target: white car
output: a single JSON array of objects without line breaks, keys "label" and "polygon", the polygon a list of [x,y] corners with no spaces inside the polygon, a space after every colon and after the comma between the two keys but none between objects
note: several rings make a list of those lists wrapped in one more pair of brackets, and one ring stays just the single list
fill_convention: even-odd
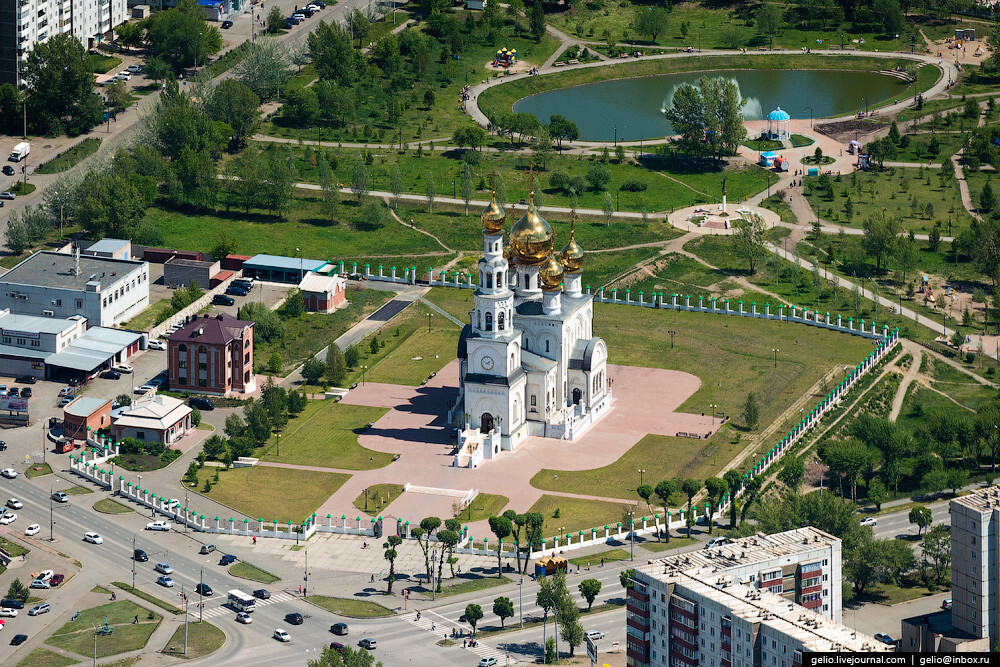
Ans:
[{"label": "white car", "polygon": [[148,348],[158,350],[166,350],[167,346],[165,342],[157,339],[148,341]]},{"label": "white car", "polygon": [[115,76],[119,79],[123,81],[127,81],[131,79],[132,73],[126,69],[120,72]]},{"label": "white car", "polygon": [[307,9],[315,13],[315,12],[319,12],[321,9],[318,5],[312,4],[308,4]]},{"label": "white car", "polygon": [[13,479],[17,477],[18,473],[14,469],[10,468],[5,468],[7,469],[0,470],[0,474],[4,477],[9,479]]},{"label": "white car", "polygon": [[601,631],[596,630],[592,630],[585,633],[585,637],[593,641],[596,641],[605,638],[605,633]]},{"label": "white car", "polygon": [[8,525],[14,522],[18,518],[16,513],[8,513],[0,517],[0,524],[4,525]]},{"label": "white car", "polygon": [[859,521],[861,526],[877,526],[877,519],[874,517],[867,517]]},{"label": "white car", "polygon": [[154,570],[161,573],[165,575],[169,575],[173,572],[172,568],[169,564],[161,562],[156,564]]},{"label": "white car", "polygon": [[171,525],[169,522],[162,520],[158,520],[146,524],[146,530],[163,531],[171,531]]},{"label": "white car", "polygon": [[84,536],[84,541],[91,543],[96,545],[103,544],[103,538],[98,534],[94,532],[87,532]]},{"label": "white car", "polygon": [[142,66],[138,64],[134,64],[127,67],[126,70],[134,74],[141,73],[142,71]]},{"label": "white car", "polygon": [[145,384],[134,388],[134,394],[144,394],[151,391],[155,390],[157,388],[153,385],[149,384]]},{"label": "white car", "polygon": [[287,631],[279,628],[274,631],[273,637],[279,641],[284,642],[290,642],[290,636]]},{"label": "white car", "polygon": [[112,369],[121,373],[133,373],[133,366],[126,364],[123,363],[114,365]]},{"label": "white car", "polygon": [[34,575],[34,579],[39,579],[47,582],[51,579],[54,574],[53,570],[44,570]]},{"label": "white car", "polygon": [[6,507],[13,509],[23,509],[23,504],[19,499],[10,498],[6,503]]},{"label": "white car", "polygon": [[40,532],[40,528],[39,524],[30,524],[26,529],[24,534],[27,536],[32,536],[36,535]]},{"label": "white car", "polygon": [[179,500],[174,498],[170,498],[164,503],[167,508],[175,509],[179,508],[180,504]]},{"label": "white car", "polygon": [[292,15],[292,19],[296,19],[300,21],[304,21],[306,20],[306,16],[304,14],[300,13],[296,13]]},{"label": "white car", "polygon": [[251,615],[245,612],[239,612],[236,616],[236,621],[245,624],[251,624],[253,620]]},{"label": "white car", "polygon": [[18,610],[11,608],[0,608],[0,617],[16,617],[18,614]]}]

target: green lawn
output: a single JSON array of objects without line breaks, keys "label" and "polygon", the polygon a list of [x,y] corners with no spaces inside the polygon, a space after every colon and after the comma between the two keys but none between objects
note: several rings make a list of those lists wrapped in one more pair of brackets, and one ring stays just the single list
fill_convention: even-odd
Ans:
[{"label": "green lawn", "polygon": [[[505,576],[499,577],[492,576],[484,577],[463,574],[457,575],[458,582],[448,585],[443,585],[441,591],[437,593],[437,597],[445,597],[484,590],[513,583],[513,580]],[[428,590],[423,592],[427,594]]]},{"label": "green lawn", "polygon": [[600,563],[601,561],[610,562],[628,560],[630,557],[629,550],[617,548],[609,550],[575,558],[569,559],[570,564],[586,567],[591,563]]},{"label": "green lawn", "polygon": [[116,587],[132,594],[170,613],[176,615],[184,612],[183,610],[150,594],[138,589],[134,588],[130,585],[123,582],[111,582]]},{"label": "green lawn", "polygon": [[99,149],[101,142],[101,138],[87,138],[65,151],[59,154],[54,158],[38,167],[34,172],[41,174],[50,174],[64,171],[74,166],[90,155],[94,153]]},{"label": "green lawn", "polygon": [[659,542],[647,540],[642,543],[641,547],[646,550],[654,553],[658,553],[697,543],[699,541],[693,538],[672,537],[669,542],[661,541]]},{"label": "green lawn", "polygon": [[124,326],[127,328],[141,331],[145,331],[162,322],[178,311],[172,305],[170,299],[163,298],[149,306],[129,321]]},{"label": "green lawn", "polygon": [[62,655],[46,649],[36,648],[23,659],[17,663],[15,667],[65,667],[69,665],[77,664],[77,660]]},{"label": "green lawn", "polygon": [[343,598],[319,595],[307,596],[305,600],[337,615],[349,618],[366,619],[393,616],[394,612],[390,609],[376,603],[365,600],[348,598]]},{"label": "green lawn", "polygon": [[384,467],[392,461],[392,454],[369,450],[358,444],[358,436],[363,433],[367,424],[376,421],[388,412],[387,408],[350,405],[327,400],[309,402],[305,410],[295,419],[290,420],[278,443],[272,438],[269,444],[256,455],[263,460],[353,470],[365,470]]},{"label": "green lawn", "polygon": [[74,486],[69,488],[60,490],[68,495],[85,495],[94,493],[94,491],[88,487],[78,486]]},{"label": "green lawn", "polygon": [[811,145],[816,141],[811,137],[807,136],[798,134],[792,134],[790,137],[790,142],[793,147],[802,147]]},{"label": "green lawn", "polygon": [[470,505],[457,516],[463,521],[472,522],[483,520],[493,516],[497,516],[501,514],[503,510],[509,502],[509,498],[505,496],[495,494],[479,493]]},{"label": "green lawn", "polygon": [[330,344],[354,325],[376,310],[393,296],[393,292],[375,289],[361,289],[350,285],[346,293],[349,304],[331,314],[305,313],[296,318],[284,320],[285,334],[279,340],[266,342],[257,340],[255,353],[260,361],[267,360],[273,352],[278,351],[282,358],[285,372],[289,372]]},{"label": "green lawn", "polygon": [[101,499],[94,503],[93,508],[97,511],[106,514],[123,514],[135,511],[130,507],[116,501],[109,499]]},{"label": "green lawn", "polygon": [[50,465],[46,463],[40,464],[36,463],[28,467],[25,472],[26,477],[33,478],[51,474],[53,472]]},{"label": "green lawn", "polygon": [[[278,520],[279,524],[286,524],[289,519],[296,525],[310,515],[351,476],[345,474],[256,466],[219,472],[219,479],[205,495],[251,517]],[[216,469],[204,468],[199,471],[198,490],[202,491],[206,480],[211,480]]]},{"label": "green lawn", "polygon": [[274,575],[257,567],[243,561],[239,561],[228,568],[229,573],[234,576],[259,582],[269,584],[280,581],[280,577]]},{"label": "green lawn", "polygon": [[392,483],[384,483],[370,486],[361,494],[355,499],[353,505],[360,511],[372,514],[376,514],[382,511],[404,492],[404,485]]},{"label": "green lawn", "polygon": [[[938,164],[946,158],[954,155],[962,146],[969,136],[966,132],[938,132],[934,135],[922,134],[910,135],[909,143],[905,149],[899,148],[895,161],[906,162],[914,162],[925,164],[930,160]],[[936,139],[939,146],[936,153],[930,153],[930,146],[932,139]]]},{"label": "green lawn", "polygon": [[35,184],[29,183],[25,186],[24,180],[18,180],[8,189],[16,195],[23,196],[32,193],[36,188]]},{"label": "green lawn", "polygon": [[226,641],[225,633],[218,627],[207,622],[188,623],[187,630],[187,654],[184,653],[185,641],[185,626],[180,624],[161,652],[164,655],[187,659],[199,658],[212,653],[224,645]]},{"label": "green lawn", "polygon": [[[583,529],[586,538],[590,528],[598,528],[598,537],[603,536],[603,526],[608,525],[614,535],[618,523],[622,521],[623,514],[629,510],[625,503],[619,503],[561,496],[543,495],[532,506],[529,511],[542,513],[545,518],[543,533],[548,545],[552,545],[552,538],[567,532],[576,534]],[[559,516],[554,516],[558,510]]]},{"label": "green lawn", "polygon": [[89,53],[88,58],[91,71],[96,74],[105,74],[118,67],[123,62],[121,58],[95,53]]},{"label": "green lawn", "polygon": [[2,548],[10,555],[15,558],[22,556],[30,552],[30,550],[5,538],[0,537],[0,548]]},{"label": "green lawn", "polygon": [[[76,620],[68,622],[54,632],[52,636],[46,641],[49,645],[85,656],[93,656],[94,628],[103,625],[105,620],[115,628],[111,636],[97,637],[97,654],[99,658],[142,649],[163,618],[129,601],[123,600],[83,610]],[[133,618],[138,614],[139,624],[133,624]]]},{"label": "green lawn", "polygon": [[[461,331],[459,327],[424,304],[414,303],[384,326],[377,335],[380,343],[386,343],[375,356],[371,354],[369,338],[358,345],[361,356],[359,366],[367,366],[364,376],[365,381],[416,386],[456,357],[458,338]],[[360,367],[349,372],[349,383],[362,381],[362,373]]]}]

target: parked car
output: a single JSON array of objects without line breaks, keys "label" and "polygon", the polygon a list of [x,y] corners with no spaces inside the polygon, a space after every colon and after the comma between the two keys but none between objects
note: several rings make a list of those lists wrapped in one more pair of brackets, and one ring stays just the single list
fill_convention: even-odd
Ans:
[{"label": "parked car", "polygon": [[11,609],[24,609],[25,604],[19,600],[11,598],[3,598],[0,602],[0,608]]},{"label": "parked car", "polygon": [[28,612],[28,616],[37,616],[41,614],[50,612],[51,608],[50,604],[43,602],[32,607]]},{"label": "parked car", "polygon": [[307,9],[313,12],[313,13],[318,12],[321,8],[316,4],[312,3],[307,6]]},{"label": "parked car", "polygon": [[127,69],[116,74],[116,78],[122,81],[129,81],[132,75],[132,73]]},{"label": "parked car", "polygon": [[121,378],[121,373],[115,370],[110,369],[100,373],[99,377],[103,379],[118,380]]},{"label": "parked car", "polygon": [[167,587],[173,587],[174,583],[171,577],[163,575],[159,576],[155,582],[162,586]]},{"label": "parked car", "polygon": [[4,440],[0,440],[0,451],[5,451],[7,448],[7,444]]},{"label": "parked car", "polygon": [[40,527],[38,523],[32,524],[27,527],[24,534],[27,536],[32,536],[37,535],[40,531]]},{"label": "parked car", "polygon": [[6,506],[11,509],[15,509],[15,510],[23,508],[23,503],[19,500],[15,498],[11,498],[6,502]]},{"label": "parked car", "polygon": [[359,641],[359,646],[366,649],[371,650],[375,649],[377,645],[376,639],[371,638],[364,638]]},{"label": "parked car", "polygon": [[161,562],[154,565],[154,570],[162,574],[167,575],[172,574],[173,571],[171,566],[166,563]]},{"label": "parked car", "polygon": [[889,634],[885,633],[876,633],[874,636],[875,639],[885,644],[890,645],[894,645],[895,641]]},{"label": "parked car", "polygon": [[14,397],[19,397],[20,389],[17,386],[13,387],[9,390],[9,396]]},{"label": "parked car", "polygon": [[284,618],[285,622],[294,625],[302,625],[304,621],[303,616],[299,613],[294,612],[286,614]]},{"label": "parked car", "polygon": [[335,624],[331,625],[330,630],[333,633],[337,635],[344,636],[348,634],[348,624],[340,622]]},{"label": "parked car", "polygon": [[4,165],[2,169],[2,174],[10,176],[15,174],[14,168],[9,165]]},{"label": "parked car", "polygon": [[941,608],[945,610],[949,610],[952,609],[953,603],[953,602],[952,598],[947,598],[942,602],[941,607]]},{"label": "parked car", "polygon": [[238,559],[234,555],[226,554],[220,560],[220,565],[225,566],[234,563]]},{"label": "parked car", "polygon": [[26,387],[21,390],[21,398],[26,399],[30,398],[32,395],[32,390],[30,387]]},{"label": "parked car", "polygon": [[253,596],[257,598],[265,600],[270,598],[271,596],[270,592],[265,589],[258,589],[253,591]]},{"label": "parked car", "polygon": [[593,641],[596,641],[605,638],[605,633],[601,631],[597,630],[592,630],[585,633],[585,637]]},{"label": "parked car", "polygon": [[142,65],[137,64],[133,64],[125,68],[130,72],[135,74],[142,73],[143,69]]},{"label": "parked car", "polygon": [[203,411],[211,411],[215,409],[215,406],[213,402],[207,399],[199,397],[192,397],[189,401],[189,403],[192,408],[196,408]]},{"label": "parked car", "polygon": [[0,617],[15,617],[19,614],[16,609],[3,607],[4,608],[0,608]]},{"label": "parked car", "polygon": [[497,659],[494,657],[485,657],[480,660],[477,667],[496,667],[497,663]]},{"label": "parked car", "polygon": [[44,581],[49,581],[54,574],[53,570],[48,569],[32,574],[33,579],[40,579]]},{"label": "parked car", "polygon": [[36,383],[37,379],[33,376],[29,375],[20,376],[15,379],[16,382],[20,384],[32,384]]},{"label": "parked car", "polygon": [[167,346],[165,342],[158,339],[154,339],[149,341],[147,345],[149,349],[162,350],[166,350]]},{"label": "parked car", "polygon": [[212,303],[215,305],[231,306],[235,304],[235,300],[230,296],[225,295],[227,294],[216,294],[213,298]]},{"label": "parked car", "polygon": [[98,534],[94,532],[87,532],[84,536],[84,541],[97,545],[103,544],[103,538]]},{"label": "parked car", "polygon": [[[244,297],[248,295],[248,291],[244,290],[237,286],[231,285],[226,290],[225,294],[235,296],[239,296]],[[232,305],[231,303],[227,305]]]},{"label": "parked car", "polygon": [[152,522],[147,523],[145,528],[146,530],[161,531],[166,532],[171,530],[171,524],[164,520],[157,520]]},{"label": "parked car", "polygon": [[277,640],[283,642],[290,642],[290,635],[284,630],[279,628],[274,630],[273,637]]},{"label": "parked car", "polygon": [[198,583],[195,588],[195,592],[204,596],[212,596],[214,593],[213,589],[209,585],[202,583]]},{"label": "parked car", "polygon": [[17,520],[18,516],[16,513],[8,513],[0,517],[0,524],[4,525],[8,525],[12,523]]},{"label": "parked car", "polygon": [[31,583],[29,587],[33,589],[48,589],[52,586],[47,582],[43,580],[39,579],[34,579]]},{"label": "parked car", "polygon": [[65,575],[61,574],[54,574],[49,583],[54,587],[62,583],[65,579]]},{"label": "parked car", "polygon": [[201,554],[208,554],[216,550],[216,546],[213,544],[203,544],[199,552]]},{"label": "parked car", "polygon": [[133,559],[137,562],[148,562],[148,556],[144,550],[140,549],[134,549]]},{"label": "parked car", "polygon": [[140,386],[134,387],[133,393],[138,395],[147,393],[147,392],[155,390],[157,388],[154,386],[149,384],[145,384]]},{"label": "parked car", "polygon": [[725,544],[729,543],[730,540],[726,537],[721,536],[717,536],[709,540],[706,544],[705,548],[711,548],[717,546],[721,546]]},{"label": "parked car", "polygon": [[73,394],[65,394],[59,402],[59,407],[63,407],[67,405],[73,401],[77,397]]},{"label": "parked car", "polygon": [[69,502],[69,496],[65,492],[59,491],[60,492],[55,492],[51,494],[51,498],[55,501],[61,503],[65,503]]},{"label": "parked car", "polygon": [[245,624],[252,624],[252,617],[249,613],[243,612],[239,612],[236,616],[236,621]]},{"label": "parked car", "polygon": [[7,200],[13,200],[17,197],[14,193],[7,191],[3,191],[5,192],[0,192],[0,199]]},{"label": "parked car", "polygon": [[18,646],[24,643],[28,638],[27,634],[16,634],[11,641],[9,645]]},{"label": "parked car", "polygon": [[286,23],[292,23],[293,25],[297,25],[301,23],[304,18],[299,18],[294,15],[293,16],[287,17],[286,18]]},{"label": "parked car", "polygon": [[9,479],[13,479],[17,477],[18,473],[14,469],[10,468],[5,468],[7,469],[0,470],[0,474],[4,477]]},{"label": "parked car", "polygon": [[346,654],[347,650],[347,646],[339,642],[334,641],[330,643],[330,649],[335,651],[341,654]]},{"label": "parked car", "polygon": [[86,383],[86,379],[82,377],[73,377],[68,382],[69,387],[76,387],[81,386]]},{"label": "parked car", "polygon": [[221,22],[221,28],[224,29],[228,29],[232,27],[233,26],[233,22],[228,20]]},{"label": "parked car", "polygon": [[134,369],[131,365],[122,363],[121,363],[111,367],[115,370],[121,373],[132,373]]}]

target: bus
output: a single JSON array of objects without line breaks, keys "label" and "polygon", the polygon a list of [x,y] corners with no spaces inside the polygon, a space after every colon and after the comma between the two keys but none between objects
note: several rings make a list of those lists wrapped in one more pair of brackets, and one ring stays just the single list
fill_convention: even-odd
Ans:
[{"label": "bus", "polygon": [[238,612],[245,612],[249,613],[255,611],[256,605],[256,599],[252,596],[238,590],[230,590],[228,593],[228,605]]}]

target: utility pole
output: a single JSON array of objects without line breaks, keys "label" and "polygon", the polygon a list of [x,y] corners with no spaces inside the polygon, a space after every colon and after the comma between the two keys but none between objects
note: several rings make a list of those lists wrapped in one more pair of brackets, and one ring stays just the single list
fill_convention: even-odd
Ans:
[{"label": "utility pole", "polygon": [[200,573],[199,600],[199,623],[201,623],[203,619],[203,593],[204,589],[203,578],[203,568],[201,568]]},{"label": "utility pole", "polygon": [[308,567],[308,550],[306,547],[305,554],[305,566],[304,577],[303,598],[307,597],[308,579],[309,572]]},{"label": "utility pole", "polygon": [[[54,525],[53,506],[52,494],[53,492],[53,487],[50,487],[50,542],[54,541],[53,529]],[[96,638],[95,641],[96,644]]]},{"label": "utility pole", "polygon": [[187,526],[189,513],[188,508],[189,495],[189,491],[187,487],[185,487],[185,492],[184,523],[184,535],[187,531]]},{"label": "utility pole", "polygon": [[132,590],[135,591],[135,551],[136,539],[134,533],[133,538],[133,546],[132,567]]},{"label": "utility pole", "polygon": [[187,597],[184,590],[184,585],[182,582],[182,591],[181,593],[184,604],[185,610],[185,632],[184,653],[186,656],[188,644],[188,622],[189,616],[188,611],[189,607]]},{"label": "utility pole", "polygon": [[518,587],[519,585],[519,616],[520,620],[519,624],[523,629],[523,605],[522,601],[523,585],[523,575],[519,580]]},{"label": "utility pole", "polygon": [[44,466],[46,462],[46,442],[45,429],[45,425],[44,421],[40,423],[42,430],[42,442],[43,462]]},{"label": "utility pole", "polygon": [[634,560],[634,510],[630,510],[630,560]]}]

